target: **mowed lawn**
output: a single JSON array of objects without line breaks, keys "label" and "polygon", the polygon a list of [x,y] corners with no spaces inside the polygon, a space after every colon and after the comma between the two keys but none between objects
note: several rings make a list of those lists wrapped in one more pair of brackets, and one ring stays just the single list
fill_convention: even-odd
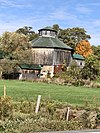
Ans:
[{"label": "mowed lawn", "polygon": [[77,105],[85,105],[86,102],[92,105],[92,106],[96,106],[94,105],[100,106],[100,88],[92,88],[80,87],[68,86],[64,86],[53,84],[42,83],[32,82],[23,81],[13,80],[0,80],[0,96],[4,95],[3,94],[3,90],[4,84],[6,85],[7,95],[12,97],[14,101],[19,101],[23,99],[27,99],[36,100],[36,99],[38,95],[42,95],[42,99],[49,99],[58,101],[62,102],[66,102],[70,104]]}]

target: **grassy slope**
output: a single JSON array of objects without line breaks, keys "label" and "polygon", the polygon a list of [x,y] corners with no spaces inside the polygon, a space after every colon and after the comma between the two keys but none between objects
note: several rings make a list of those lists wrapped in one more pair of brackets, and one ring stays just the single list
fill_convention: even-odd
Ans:
[{"label": "grassy slope", "polygon": [[93,105],[98,104],[100,107],[100,90],[98,87],[97,89],[95,88],[76,87],[72,86],[68,87],[69,86],[63,86],[52,84],[40,83],[36,83],[21,81],[11,81],[7,80],[7,81],[0,80],[0,96],[4,95],[3,94],[3,85],[6,84],[7,90],[7,95],[13,97],[14,100],[27,99],[36,99],[37,95],[42,95],[42,98],[48,98],[59,101],[63,102],[67,102],[71,104],[78,105],[82,105],[87,101]]}]

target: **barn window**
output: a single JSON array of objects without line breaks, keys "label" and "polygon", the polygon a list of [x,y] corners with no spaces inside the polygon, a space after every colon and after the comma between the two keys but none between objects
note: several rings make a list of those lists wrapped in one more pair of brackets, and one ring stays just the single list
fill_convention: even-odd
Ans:
[{"label": "barn window", "polygon": [[51,36],[55,36],[55,32],[51,31],[50,32]]},{"label": "barn window", "polygon": [[45,31],[42,31],[42,35],[45,35]]}]

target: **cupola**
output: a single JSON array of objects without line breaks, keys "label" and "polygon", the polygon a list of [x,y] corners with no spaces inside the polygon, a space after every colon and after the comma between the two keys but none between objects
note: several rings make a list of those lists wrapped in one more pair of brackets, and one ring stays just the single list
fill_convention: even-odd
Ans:
[{"label": "cupola", "polygon": [[50,27],[46,27],[38,30],[39,32],[39,36],[50,37],[51,37],[55,38],[57,34],[57,31]]}]

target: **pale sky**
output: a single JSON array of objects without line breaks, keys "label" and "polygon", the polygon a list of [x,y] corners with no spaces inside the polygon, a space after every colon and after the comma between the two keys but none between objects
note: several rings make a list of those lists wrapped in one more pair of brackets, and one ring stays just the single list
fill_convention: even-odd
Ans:
[{"label": "pale sky", "polygon": [[30,26],[34,28],[32,29],[37,32],[39,30],[37,29],[43,28],[47,26],[51,26],[54,24],[58,24],[62,29],[69,28],[77,27],[84,28],[91,37],[90,41],[91,45],[100,45],[100,0],[0,0],[0,34],[1,34],[6,31],[16,31],[18,28],[26,26]]}]

